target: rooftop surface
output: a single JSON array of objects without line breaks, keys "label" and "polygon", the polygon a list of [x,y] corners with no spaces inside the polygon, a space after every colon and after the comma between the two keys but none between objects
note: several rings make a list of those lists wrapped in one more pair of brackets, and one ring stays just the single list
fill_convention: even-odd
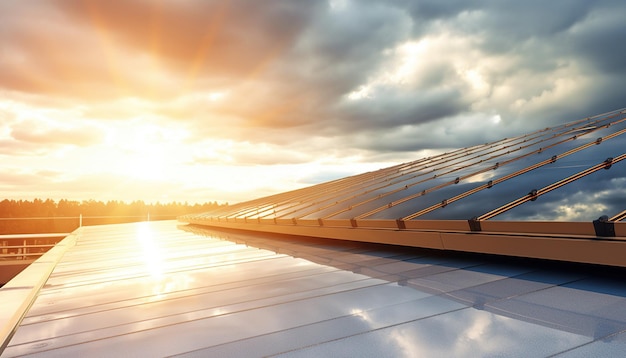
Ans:
[{"label": "rooftop surface", "polygon": [[168,221],[81,227],[0,290],[0,324],[9,337],[1,357],[28,356],[62,357],[75,356],[274,356],[507,356],[542,357],[555,355],[566,357],[615,356],[626,351],[626,284],[621,278],[623,269],[457,253],[369,243],[235,231],[222,231]]}]

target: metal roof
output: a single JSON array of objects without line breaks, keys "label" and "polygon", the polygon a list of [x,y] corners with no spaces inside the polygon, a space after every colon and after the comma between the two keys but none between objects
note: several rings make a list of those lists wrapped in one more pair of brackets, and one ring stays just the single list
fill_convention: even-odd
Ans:
[{"label": "metal roof", "polygon": [[200,225],[406,245],[411,246],[490,253],[621,266],[626,266],[626,250],[622,244],[626,237],[626,144],[626,111],[621,109],[512,138],[461,149],[383,169],[220,208],[206,213],[184,216],[180,220]]},{"label": "metal roof", "polygon": [[168,221],[83,227],[72,234],[0,290],[0,315],[6,347],[1,357],[134,356],[378,356],[550,356],[556,354],[567,357],[621,355],[626,339],[626,286],[620,276],[623,270],[466,254],[366,243],[236,231],[221,231]]}]

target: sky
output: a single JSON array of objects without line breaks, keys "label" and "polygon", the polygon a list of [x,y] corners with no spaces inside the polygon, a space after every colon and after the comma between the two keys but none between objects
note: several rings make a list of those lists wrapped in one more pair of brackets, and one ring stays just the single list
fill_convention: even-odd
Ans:
[{"label": "sky", "polygon": [[394,0],[265,1],[151,0],[103,1],[79,0],[16,1],[0,0],[0,199],[140,200],[235,203],[378,169],[462,147],[489,142],[625,107],[626,79],[626,2],[608,1]]}]

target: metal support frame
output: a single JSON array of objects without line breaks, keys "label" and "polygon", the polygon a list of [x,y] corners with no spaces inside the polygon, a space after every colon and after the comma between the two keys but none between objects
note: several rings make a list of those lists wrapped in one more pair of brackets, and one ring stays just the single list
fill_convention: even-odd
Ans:
[{"label": "metal support frame", "polygon": [[617,214],[609,219],[609,221],[615,222],[616,221],[620,221],[626,219],[626,210],[625,210],[618,214]]},{"label": "metal support frame", "polygon": [[[558,222],[540,222],[536,231],[533,223],[521,223],[522,227],[527,228],[527,232],[518,231],[520,223],[510,222],[496,222],[501,230],[493,231],[484,227],[479,231],[475,229],[489,222],[481,223],[475,220],[475,228],[470,228],[469,222],[442,222],[427,228],[419,229],[409,228],[408,224],[419,223],[419,221],[388,220],[394,223],[388,227],[353,227],[351,220],[337,220],[333,222],[326,221],[315,226],[286,224],[254,224],[196,219],[184,219],[186,223],[208,227],[292,235],[396,245],[434,249],[460,251],[564,261],[626,267],[626,236],[608,237],[596,237],[592,227],[588,230],[581,230],[583,226],[593,227],[591,222],[574,225]],[[558,234],[564,225],[575,226],[580,233]],[[626,223],[615,223],[616,229],[618,224],[622,226],[621,231],[623,236]]]}]

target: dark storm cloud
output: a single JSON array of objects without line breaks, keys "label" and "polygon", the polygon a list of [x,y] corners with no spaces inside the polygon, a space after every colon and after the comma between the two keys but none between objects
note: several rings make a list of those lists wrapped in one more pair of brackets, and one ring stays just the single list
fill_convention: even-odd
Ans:
[{"label": "dark storm cloud", "polygon": [[[618,14],[625,10],[624,3],[617,1],[590,2],[586,1],[557,1],[551,2],[532,1],[528,2],[503,2],[485,3],[476,9],[476,18],[472,21],[460,20],[461,29],[478,34],[481,39],[477,44],[487,55],[498,54],[514,59],[515,67],[501,73],[495,73],[490,82],[497,84],[504,79],[525,73],[539,74],[557,81],[561,76],[557,73],[565,67],[578,68],[571,78],[578,86],[576,97],[563,98],[559,103],[547,104],[526,112],[517,112],[499,108],[502,113],[518,121],[534,118],[547,124],[555,124],[581,117],[623,107],[625,98],[619,94],[623,89],[622,80],[626,74],[626,63],[623,59],[624,47],[619,45],[626,36],[626,27]],[[518,97],[524,99],[543,91],[551,91],[550,84],[538,85],[531,82],[519,90]],[[611,76],[616,76],[621,79],[615,82]]]},{"label": "dark storm cloud", "polygon": [[355,2],[349,5],[349,9],[344,9],[324,12],[317,17],[299,39],[289,58],[293,62],[289,68],[293,70],[292,75],[304,77],[320,85],[320,89],[325,89],[334,96],[345,94],[372,75],[372,70],[384,60],[383,51],[394,47],[396,43],[407,40],[410,22],[400,10],[381,4],[371,4]]},{"label": "dark storm cloud", "polygon": [[[285,145],[287,137],[296,142],[313,136],[334,139],[334,149],[355,147],[371,151],[373,157],[380,151],[404,152],[432,148],[450,148],[488,141],[623,107],[626,82],[625,40],[626,26],[620,16],[626,9],[621,1],[410,1],[243,1],[186,1],[182,2],[62,0],[33,3],[4,1],[0,6],[0,87],[7,91],[40,94],[96,103],[100,114],[115,108],[116,100],[129,96],[160,99],[151,109],[162,117],[174,113],[176,118],[185,120],[198,136],[223,134],[239,140]],[[210,104],[202,95],[218,90],[230,90],[232,104]],[[487,125],[490,119],[498,117],[499,125]],[[198,93],[191,101],[184,96]],[[402,46],[413,43],[413,49]]]},{"label": "dark storm cloud", "polygon": [[386,94],[377,100],[365,103],[350,103],[343,108],[347,118],[351,119],[350,123],[358,123],[362,126],[374,129],[394,128],[402,125],[423,123],[455,115],[468,108],[468,103],[463,103],[462,95],[456,90],[429,90],[404,93]]},{"label": "dark storm cloud", "polygon": [[477,19],[481,22],[470,22],[466,25],[468,30],[472,30],[477,33],[486,34],[485,46],[492,44],[492,49],[499,49],[503,51],[516,47],[516,45],[533,38],[544,39],[567,31],[586,18],[593,4],[587,1],[572,1],[566,0],[546,2],[538,0],[533,0],[522,2],[508,2],[494,1],[474,9],[477,13]]},{"label": "dark storm cloud", "polygon": [[427,22],[454,17],[463,12],[477,9],[484,1],[476,1],[454,0],[442,2],[442,1],[433,0],[413,1],[407,0],[399,2],[411,15],[414,18],[420,22]]},{"label": "dark storm cloud", "polygon": [[621,2],[616,4],[595,10],[590,15],[574,32],[576,34],[572,42],[572,51],[576,54],[587,60],[590,65],[598,71],[602,73],[623,75],[626,69],[626,61],[623,60],[626,53],[626,48],[621,45],[626,38],[626,27],[620,14],[624,10],[624,6]]}]

